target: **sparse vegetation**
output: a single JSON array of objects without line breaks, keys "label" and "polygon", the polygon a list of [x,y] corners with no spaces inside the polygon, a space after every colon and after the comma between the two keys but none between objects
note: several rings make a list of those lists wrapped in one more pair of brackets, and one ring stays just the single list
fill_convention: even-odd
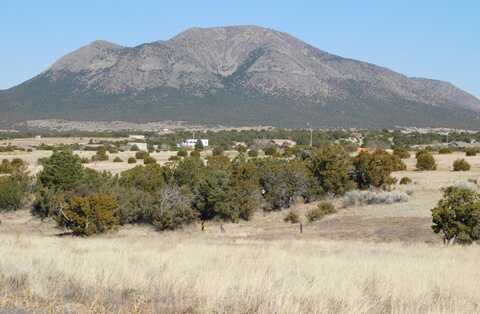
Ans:
[{"label": "sparse vegetation", "polygon": [[391,204],[401,202],[406,202],[409,200],[409,196],[406,193],[397,191],[358,191],[350,191],[345,194],[343,198],[343,205],[346,207],[362,205],[369,204]]},{"label": "sparse vegetation", "polygon": [[294,224],[295,223],[299,223],[300,219],[300,218],[297,212],[293,210],[290,210],[287,214],[284,219],[285,222]]},{"label": "sparse vegetation", "polygon": [[333,204],[329,202],[320,202],[317,206],[317,207],[308,211],[305,216],[309,220],[307,221],[313,222],[319,220],[320,220],[327,215],[329,215],[337,212]]},{"label": "sparse vegetation", "polygon": [[464,159],[458,159],[454,161],[453,166],[453,171],[469,171],[471,167],[469,163]]},{"label": "sparse vegetation", "polygon": [[478,152],[478,149],[474,148],[469,148],[465,149],[465,152],[467,157],[476,156]]},{"label": "sparse vegetation", "polygon": [[433,156],[430,151],[426,150],[424,150],[416,153],[416,157],[417,161],[416,166],[417,170],[423,171],[426,170],[436,170],[437,165]]},{"label": "sparse vegetation", "polygon": [[442,148],[441,147],[438,151],[439,154],[451,154],[453,152],[450,148],[446,147]]},{"label": "sparse vegetation", "polygon": [[401,185],[405,185],[410,184],[412,183],[412,179],[409,177],[402,177],[399,183]]}]

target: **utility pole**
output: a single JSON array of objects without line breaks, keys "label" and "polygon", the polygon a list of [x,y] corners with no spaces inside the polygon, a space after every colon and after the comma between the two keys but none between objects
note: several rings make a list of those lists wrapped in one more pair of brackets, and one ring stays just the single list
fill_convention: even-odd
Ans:
[{"label": "utility pole", "polygon": [[310,123],[307,123],[307,127],[309,127],[310,135],[310,147],[314,146],[313,145],[313,131],[310,125]]}]

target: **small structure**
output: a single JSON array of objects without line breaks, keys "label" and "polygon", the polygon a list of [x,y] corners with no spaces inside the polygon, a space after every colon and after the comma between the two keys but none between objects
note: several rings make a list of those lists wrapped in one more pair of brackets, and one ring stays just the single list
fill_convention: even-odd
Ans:
[{"label": "small structure", "polygon": [[129,140],[145,140],[145,135],[129,135]]},{"label": "small structure", "polygon": [[177,146],[181,147],[190,148],[194,148],[198,141],[202,141],[201,142],[204,148],[209,146],[209,140],[207,139],[187,139]]}]

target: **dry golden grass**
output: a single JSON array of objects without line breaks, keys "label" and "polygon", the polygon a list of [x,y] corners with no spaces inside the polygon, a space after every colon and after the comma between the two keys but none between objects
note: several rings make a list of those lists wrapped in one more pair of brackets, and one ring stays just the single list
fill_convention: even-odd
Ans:
[{"label": "dry golden grass", "polygon": [[102,238],[82,239],[1,234],[0,251],[0,308],[21,308],[35,312],[61,313],[67,308],[75,308],[77,312],[112,313],[478,313],[480,305],[480,269],[477,264],[480,254],[478,247],[446,247],[421,244],[409,245],[398,243],[381,244],[377,243],[309,240],[256,241],[224,238],[202,234],[190,236],[180,233],[168,233],[161,235],[139,236],[135,234]]}]

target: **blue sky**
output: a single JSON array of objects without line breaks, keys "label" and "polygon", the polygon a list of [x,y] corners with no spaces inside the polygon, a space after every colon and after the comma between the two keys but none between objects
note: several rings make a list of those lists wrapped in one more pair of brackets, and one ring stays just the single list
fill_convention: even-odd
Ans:
[{"label": "blue sky", "polygon": [[221,0],[160,1],[84,0],[80,1],[50,0],[0,0],[0,89],[8,88],[30,78],[49,67],[59,57],[96,39],[102,39],[129,46],[151,41],[167,39],[187,28],[195,26],[201,27],[231,25],[258,25],[287,32],[323,50],[343,56],[382,65],[410,76],[426,77],[448,81],[480,97],[480,83],[478,79],[480,71],[480,1],[405,0],[399,1],[341,1],[320,1],[245,0],[239,1]]}]

